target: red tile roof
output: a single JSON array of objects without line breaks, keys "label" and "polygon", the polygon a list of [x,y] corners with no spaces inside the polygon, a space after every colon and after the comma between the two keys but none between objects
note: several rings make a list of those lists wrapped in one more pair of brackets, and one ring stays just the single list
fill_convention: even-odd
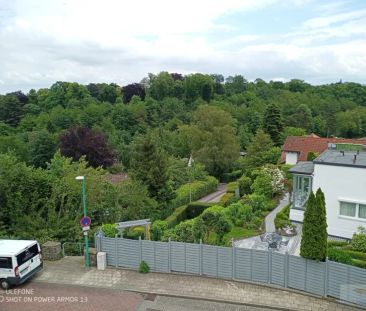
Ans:
[{"label": "red tile roof", "polygon": [[366,145],[366,139],[356,139],[334,138],[326,138],[316,137],[316,135],[311,135],[307,136],[288,136],[283,146],[282,147],[281,162],[285,162],[286,155],[285,152],[295,152],[299,153],[298,161],[306,161],[309,152],[319,153],[320,154],[328,148],[328,143],[347,143],[362,144]]}]

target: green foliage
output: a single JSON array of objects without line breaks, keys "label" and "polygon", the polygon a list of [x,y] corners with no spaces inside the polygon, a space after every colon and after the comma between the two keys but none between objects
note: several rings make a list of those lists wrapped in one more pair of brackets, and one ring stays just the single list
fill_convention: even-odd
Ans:
[{"label": "green foliage", "polygon": [[150,269],[149,265],[144,261],[141,261],[140,265],[139,266],[139,270],[138,268],[139,273],[143,273],[144,274],[149,273]]},{"label": "green foliage", "polygon": [[193,229],[194,220],[192,218],[191,220],[187,220],[180,223],[173,228],[171,229],[166,230],[162,238],[163,241],[167,241],[170,237],[172,241],[179,241],[183,242],[192,243],[196,241],[194,234]]},{"label": "green foliage", "polygon": [[235,170],[235,171],[228,173],[224,173],[222,176],[222,182],[230,182],[235,181],[242,176],[242,170]]},{"label": "green foliage", "polygon": [[243,175],[242,177],[238,179],[239,189],[241,197],[242,196],[249,194],[251,194],[252,190],[251,189],[252,181],[250,177]]},{"label": "green foliage", "polygon": [[345,241],[343,241],[331,240],[327,242],[328,244],[329,249],[331,247],[341,247],[346,246],[350,244],[349,242]]},{"label": "green foliage", "polygon": [[353,250],[362,252],[366,253],[366,234],[364,233],[359,233],[353,235],[351,243],[351,246]]},{"label": "green foliage", "polygon": [[334,248],[330,248],[328,251],[328,256],[329,260],[338,262],[350,265],[352,264],[352,257],[341,249]]},{"label": "green foliage", "polygon": [[307,159],[307,161],[312,161],[319,156],[319,153],[314,152],[310,151],[308,154]]},{"label": "green foliage", "polygon": [[277,104],[273,103],[272,103],[267,106],[264,116],[264,118],[263,127],[265,132],[269,134],[273,142],[278,146],[281,142],[281,134],[283,127],[283,122],[281,112]]},{"label": "green foliage", "polygon": [[291,222],[289,218],[290,209],[290,205],[288,205],[282,209],[276,216],[274,222],[276,230],[278,230],[288,226],[291,226]]},{"label": "green foliage", "polygon": [[319,261],[323,261],[325,259],[327,251],[327,228],[326,217],[325,200],[324,195],[320,188],[316,191],[316,196],[311,192],[307,202],[305,211],[304,216],[300,254],[302,257]]},{"label": "green foliage", "polygon": [[44,130],[37,132],[32,132],[30,135],[28,147],[29,153],[29,163],[37,167],[41,167],[45,168],[52,158],[56,150],[56,143],[54,137]]},{"label": "green foliage", "polygon": [[165,220],[167,223],[169,228],[175,226],[185,219],[187,219],[187,215],[186,211],[187,209],[187,205],[182,205],[184,206],[177,207],[169,217]]},{"label": "green foliage", "polygon": [[262,195],[268,199],[272,197],[273,190],[272,187],[272,180],[270,176],[262,170],[257,176],[251,186],[252,193],[253,192],[259,195]]},{"label": "green foliage", "polygon": [[240,188],[239,187],[238,182],[230,182],[229,184],[228,182],[227,188],[227,192],[229,193],[233,193],[235,194],[236,189]]},{"label": "green foliage", "polygon": [[116,224],[103,224],[101,228],[102,231],[106,237],[113,238],[118,234],[118,230]]},{"label": "green foliage", "polygon": [[235,194],[233,193],[228,192],[224,194],[220,199],[220,203],[224,206],[228,206],[230,203],[231,199],[235,197]]},{"label": "green foliage", "polygon": [[157,220],[152,223],[151,228],[152,239],[156,241],[157,241],[161,240],[164,234],[164,233],[168,228],[168,223],[165,221],[161,220]]},{"label": "green foliage", "polygon": [[246,223],[250,222],[253,218],[254,216],[253,211],[251,206],[242,204],[242,203],[237,202],[232,204],[228,206],[225,210],[226,215],[230,218],[231,222],[236,226],[242,226]]}]

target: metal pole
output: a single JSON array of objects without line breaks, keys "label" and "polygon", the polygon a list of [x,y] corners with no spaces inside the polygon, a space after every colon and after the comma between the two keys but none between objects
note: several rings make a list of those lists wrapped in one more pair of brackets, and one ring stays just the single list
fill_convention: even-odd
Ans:
[{"label": "metal pole", "polygon": [[[85,175],[82,181],[82,192],[83,208],[83,212],[85,218],[87,215],[86,195],[86,186]],[[88,232],[86,231],[84,231],[85,245],[85,251],[86,263],[86,267],[90,267],[89,249],[88,236]]]}]

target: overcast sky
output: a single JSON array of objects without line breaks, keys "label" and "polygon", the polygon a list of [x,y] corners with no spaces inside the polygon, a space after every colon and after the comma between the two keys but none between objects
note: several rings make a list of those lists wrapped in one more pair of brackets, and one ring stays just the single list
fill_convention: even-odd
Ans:
[{"label": "overcast sky", "polygon": [[123,85],[133,82],[138,82],[149,72],[155,73],[166,71],[186,74],[195,72],[220,73],[225,76],[239,74],[250,80],[261,78],[265,80],[287,80],[298,77],[314,84],[335,82],[340,80],[366,83],[366,0],[343,1],[327,0],[169,0],[98,0],[0,0],[0,93],[18,90],[27,91],[31,88],[48,87],[57,81],[74,81],[85,84],[92,82],[113,82]]}]

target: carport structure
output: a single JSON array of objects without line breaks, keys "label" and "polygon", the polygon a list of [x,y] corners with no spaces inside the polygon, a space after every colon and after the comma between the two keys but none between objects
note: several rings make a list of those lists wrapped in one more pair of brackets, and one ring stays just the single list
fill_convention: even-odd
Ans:
[{"label": "carport structure", "polygon": [[150,219],[141,219],[143,220],[138,220],[121,222],[117,223],[117,228],[119,232],[119,233],[123,238],[123,230],[129,228],[135,227],[142,226],[145,228],[145,238],[146,236],[149,241],[150,239],[150,226],[151,222]]}]

